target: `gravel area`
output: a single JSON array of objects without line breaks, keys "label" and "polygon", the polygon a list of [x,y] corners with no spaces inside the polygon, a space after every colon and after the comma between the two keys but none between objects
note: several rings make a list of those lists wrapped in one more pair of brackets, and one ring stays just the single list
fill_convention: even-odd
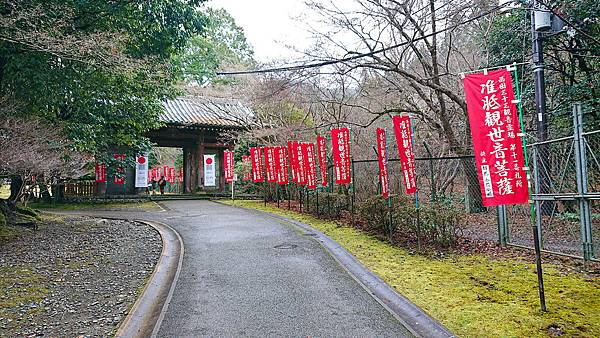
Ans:
[{"label": "gravel area", "polygon": [[55,217],[48,217],[37,231],[20,230],[21,234],[18,238],[0,245],[0,337],[101,337],[112,336],[139,295],[159,258],[162,247],[160,236],[153,228],[135,222],[98,219],[83,217]]}]

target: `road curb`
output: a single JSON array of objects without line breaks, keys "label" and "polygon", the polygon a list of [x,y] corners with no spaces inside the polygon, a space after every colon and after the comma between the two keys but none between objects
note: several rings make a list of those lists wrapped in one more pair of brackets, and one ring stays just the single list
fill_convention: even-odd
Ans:
[{"label": "road curb", "polygon": [[135,303],[127,316],[116,331],[115,337],[129,338],[146,337],[156,337],[172,296],[182,266],[184,251],[183,241],[179,234],[170,226],[161,222],[141,220],[135,220],[133,221],[149,225],[158,231],[162,239],[163,247],[160,257],[151,276],[142,293]]},{"label": "road curb", "polygon": [[[233,206],[241,209],[255,211],[273,218],[300,228],[308,233],[327,250],[336,261],[377,301],[396,318],[413,334],[418,337],[457,337],[445,327],[427,314],[420,308],[405,297],[396,292],[393,288],[359,262],[357,258],[328,236],[306,224],[292,219],[275,214],[255,209]],[[222,202],[221,204],[231,206]]]}]

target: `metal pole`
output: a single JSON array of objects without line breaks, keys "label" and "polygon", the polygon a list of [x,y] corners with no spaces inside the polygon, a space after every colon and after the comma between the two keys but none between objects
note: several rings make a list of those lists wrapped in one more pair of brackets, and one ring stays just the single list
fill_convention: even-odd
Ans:
[{"label": "metal pole", "polygon": [[[534,245],[536,264],[536,268],[538,280],[538,287],[541,311],[547,311],[545,301],[545,297],[542,266],[541,261],[541,231],[542,221],[541,204],[539,200],[535,200],[535,222],[532,223],[532,227],[534,239]],[[534,159],[533,163],[534,169],[535,195],[539,194],[540,189],[539,178],[538,161],[537,157],[539,157],[538,149],[534,148]]]},{"label": "metal pole", "polygon": [[583,121],[581,105],[579,102],[573,105],[574,143],[576,170],[576,174],[578,195],[580,195],[579,200],[580,227],[583,256],[585,261],[591,260],[594,255],[592,231],[591,226],[591,215],[589,201],[586,197],[588,184],[587,179],[587,170],[586,147],[585,140],[583,135]]},{"label": "metal pole", "polygon": [[278,209],[280,206],[279,191],[279,186],[277,182],[276,184],[276,191],[277,205]]},{"label": "metal pole", "polygon": [[[535,29],[535,11],[539,10],[537,1],[534,1],[531,14],[532,50],[534,80],[535,98],[537,118],[537,142],[541,142],[546,140],[548,136],[547,127],[546,99],[545,88],[545,82],[544,71],[545,67],[543,53],[543,39],[542,34]],[[537,167],[541,170],[538,176],[539,184],[539,193],[548,193],[550,189],[549,166],[549,162],[547,158],[547,146],[542,146],[537,148]],[[552,211],[552,202],[546,201],[540,204],[540,211],[545,215],[549,215]]]},{"label": "metal pole", "polygon": [[502,246],[506,246],[508,241],[507,221],[506,212],[506,206],[504,205],[501,205],[497,206],[497,219],[499,239],[499,244]]}]

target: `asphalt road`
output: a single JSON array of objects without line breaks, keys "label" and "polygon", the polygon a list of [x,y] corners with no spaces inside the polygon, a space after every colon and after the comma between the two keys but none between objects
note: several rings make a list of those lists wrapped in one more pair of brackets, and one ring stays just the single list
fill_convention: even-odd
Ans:
[{"label": "asphalt road", "polygon": [[184,241],[185,253],[181,273],[158,334],[159,337],[360,337],[400,337],[411,336],[404,326],[367,293],[319,244],[301,230],[254,211],[245,210],[207,201],[169,201],[161,203],[169,209],[164,212],[110,212],[111,216],[159,220],[170,225],[179,232]]}]

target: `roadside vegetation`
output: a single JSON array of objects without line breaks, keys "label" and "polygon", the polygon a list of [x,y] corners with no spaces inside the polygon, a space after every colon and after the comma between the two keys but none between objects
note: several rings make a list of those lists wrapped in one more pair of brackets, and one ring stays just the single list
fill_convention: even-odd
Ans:
[{"label": "roadside vegetation", "polygon": [[292,218],[303,222],[321,231],[339,243],[386,282],[459,336],[470,337],[543,337],[560,335],[594,337],[600,336],[600,277],[573,271],[553,263],[546,263],[544,273],[548,313],[539,311],[535,267],[524,254],[520,257],[504,256],[491,257],[484,254],[471,254],[421,255],[409,250],[395,246],[370,234],[335,221],[328,221],[269,205],[265,207],[261,201],[226,201],[227,204],[260,210]]}]

